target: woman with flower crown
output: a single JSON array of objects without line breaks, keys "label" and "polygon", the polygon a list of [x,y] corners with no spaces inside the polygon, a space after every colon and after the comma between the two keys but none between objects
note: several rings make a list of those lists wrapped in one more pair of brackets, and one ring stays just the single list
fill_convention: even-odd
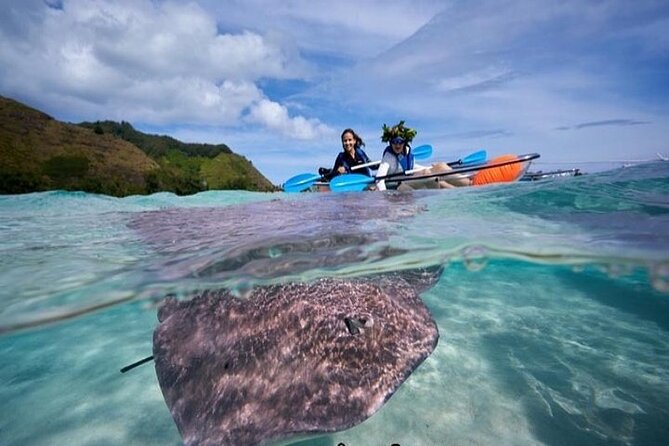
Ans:
[{"label": "woman with flower crown", "polygon": [[[420,170],[421,175],[425,175],[453,170],[444,162],[434,163],[431,167],[421,166],[415,163],[411,148],[411,142],[418,132],[404,125],[404,121],[400,121],[397,125],[390,127],[383,125],[382,141],[389,144],[384,150],[383,156],[376,176],[381,177],[388,175],[402,173],[413,170]],[[413,180],[409,182],[378,180],[376,186],[378,190],[395,189],[399,190],[449,188],[470,185],[470,180],[464,177],[441,179],[437,177],[423,180]]]}]

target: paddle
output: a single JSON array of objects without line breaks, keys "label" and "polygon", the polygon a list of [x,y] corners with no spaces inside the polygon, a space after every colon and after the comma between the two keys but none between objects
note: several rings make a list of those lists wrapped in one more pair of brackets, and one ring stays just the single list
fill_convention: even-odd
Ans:
[{"label": "paddle", "polygon": [[282,189],[286,192],[299,192],[307,189],[313,185],[317,181],[322,179],[322,175],[306,173],[294,176],[285,182]]},{"label": "paddle", "polygon": [[487,159],[487,154],[486,150],[480,150],[473,153],[457,161],[448,163],[449,167],[466,166],[470,166],[485,163]]},{"label": "paddle", "polygon": [[[290,178],[284,184],[282,189],[286,192],[300,192],[305,190],[312,186],[316,182],[324,179],[321,175],[308,173],[303,173]],[[411,149],[415,159],[427,159],[432,155],[433,149],[431,145],[422,145]],[[352,170],[361,168],[380,164],[382,161],[375,161],[366,164],[358,165],[353,167]],[[485,160],[485,154],[484,156],[484,162]]]},{"label": "paddle", "polygon": [[[421,145],[411,149],[411,153],[413,154],[414,158],[419,160],[426,159],[432,156],[433,150],[432,145]],[[352,167],[351,170],[355,170],[360,169],[366,167],[375,166],[381,164],[381,160],[375,161],[363,164],[357,165]]]},{"label": "paddle", "polygon": [[[330,187],[331,191],[340,192],[355,192],[364,190],[366,186],[378,180],[396,177],[403,176],[427,169],[428,168],[419,168],[400,173],[392,174],[376,178],[358,174],[349,174],[336,177],[330,182]],[[469,155],[459,160],[448,163],[449,167],[457,167],[472,166],[484,163],[487,157],[487,152],[484,150],[480,150]]]}]

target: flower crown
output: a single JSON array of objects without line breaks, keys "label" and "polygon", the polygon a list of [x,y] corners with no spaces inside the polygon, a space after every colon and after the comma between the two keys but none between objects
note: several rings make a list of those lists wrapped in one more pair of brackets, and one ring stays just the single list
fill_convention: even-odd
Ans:
[{"label": "flower crown", "polygon": [[417,131],[411,128],[403,126],[405,121],[400,121],[398,124],[392,127],[389,127],[385,124],[383,124],[383,133],[381,138],[382,142],[390,142],[393,138],[397,137],[401,137],[407,143],[411,142],[416,135]]}]

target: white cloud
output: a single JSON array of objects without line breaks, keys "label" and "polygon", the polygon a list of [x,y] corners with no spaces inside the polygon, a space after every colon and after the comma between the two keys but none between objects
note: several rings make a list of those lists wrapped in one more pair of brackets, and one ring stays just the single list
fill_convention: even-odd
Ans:
[{"label": "white cloud", "polygon": [[[0,93],[12,96],[15,92],[52,114],[71,120],[121,119],[148,124],[197,124],[233,126],[243,124],[242,117],[258,107],[257,103],[266,97],[256,83],[261,79],[298,79],[307,74],[306,64],[292,48],[281,46],[279,40],[253,32],[219,33],[216,18],[195,3],[138,1],[64,0],[60,9],[46,4],[16,4],[0,15],[0,20],[8,26],[0,28],[0,61],[11,69],[0,69]],[[286,119],[282,125],[271,127],[299,138],[316,137],[326,127],[317,120],[299,117]],[[256,123],[264,124],[269,121],[257,118]]]},{"label": "white cloud", "polygon": [[[451,2],[426,25],[406,39],[371,59],[363,61],[312,92],[313,97],[336,108],[363,112],[351,116],[376,117],[379,123],[406,119],[409,125],[417,127],[419,142],[435,144],[436,151],[485,147],[491,152],[543,152],[543,158],[580,159],[596,157],[605,159],[615,152],[619,157],[626,146],[631,158],[666,150],[666,141],[657,138],[659,128],[666,128],[668,108],[660,98],[669,96],[669,85],[660,77],[668,68],[668,55],[657,37],[658,25],[667,21],[669,7],[658,1],[643,1],[637,4],[620,1],[588,3],[573,1],[472,0],[467,2]],[[557,132],[557,127],[579,123],[615,120],[643,121],[653,124],[638,126],[589,128],[587,132]]]},{"label": "white cloud", "polygon": [[292,118],[289,115],[287,108],[278,103],[266,99],[262,99],[257,103],[252,106],[249,115],[249,121],[263,124],[268,127],[279,131],[284,135],[298,139],[307,140],[315,139],[321,137],[334,135],[334,131],[327,126],[316,119],[309,119],[299,116]]},{"label": "white cloud", "polygon": [[495,69],[490,67],[479,71],[474,71],[459,75],[440,79],[436,81],[436,90],[446,93],[452,93],[482,91],[494,88],[499,86],[514,79],[515,77],[514,73],[506,70]]},{"label": "white cloud", "polygon": [[271,30],[291,38],[300,49],[307,52],[329,55],[344,59],[366,57],[371,57],[409,36],[423,25],[449,2],[444,0],[368,0],[364,1],[350,0],[295,0],[278,2],[274,0],[203,0],[201,4],[206,5],[209,10],[217,11],[219,21],[224,27],[234,29],[244,28],[256,30]]}]

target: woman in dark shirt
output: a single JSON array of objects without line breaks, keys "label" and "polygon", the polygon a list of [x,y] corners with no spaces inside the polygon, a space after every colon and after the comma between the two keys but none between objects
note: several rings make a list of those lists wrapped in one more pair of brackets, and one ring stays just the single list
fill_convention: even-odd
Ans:
[{"label": "woman in dark shirt", "polygon": [[324,178],[328,180],[340,174],[353,172],[363,174],[372,177],[372,173],[368,166],[357,169],[352,169],[356,166],[370,163],[369,158],[361,147],[365,145],[362,139],[353,129],[347,128],[342,132],[341,137],[342,146],[343,150],[338,155],[334,165],[330,172],[323,174]]}]

